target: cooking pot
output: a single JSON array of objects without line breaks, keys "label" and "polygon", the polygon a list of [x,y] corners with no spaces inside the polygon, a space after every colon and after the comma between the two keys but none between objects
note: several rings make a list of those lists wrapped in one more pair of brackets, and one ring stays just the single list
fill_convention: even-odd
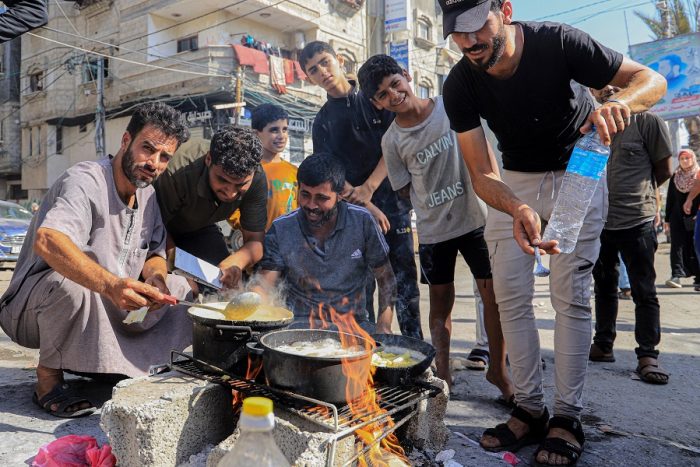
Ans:
[{"label": "cooking pot", "polygon": [[395,348],[399,348],[418,352],[424,356],[421,360],[410,366],[397,368],[376,366],[374,376],[375,381],[395,386],[403,385],[411,382],[424,373],[434,359],[436,352],[435,348],[430,344],[422,340],[406,336],[390,334],[375,334],[371,336],[376,342],[378,350],[385,350]]},{"label": "cooking pot", "polygon": [[[254,337],[269,331],[286,327],[293,321],[293,313],[282,307],[263,307],[244,320],[238,321],[227,320],[225,314],[192,306],[188,310],[188,314],[193,323],[193,357],[224,370],[240,374],[245,372],[248,352],[245,344]],[[220,303],[211,303],[207,305],[225,309],[226,302]]]},{"label": "cooking pot", "polygon": [[[373,345],[362,337],[328,330],[297,329],[270,332],[260,337],[259,342],[263,355],[263,366],[268,385],[287,390],[312,398],[335,404],[345,404],[348,398],[353,400],[361,396],[367,386],[366,384],[353,384],[348,389],[348,379],[343,367],[343,361],[348,370],[357,375],[360,381],[368,381]],[[343,357],[332,357],[306,356],[277,350],[278,346],[300,342],[313,342],[329,338],[341,342],[341,334],[356,339],[356,344],[364,350],[351,356]]]}]

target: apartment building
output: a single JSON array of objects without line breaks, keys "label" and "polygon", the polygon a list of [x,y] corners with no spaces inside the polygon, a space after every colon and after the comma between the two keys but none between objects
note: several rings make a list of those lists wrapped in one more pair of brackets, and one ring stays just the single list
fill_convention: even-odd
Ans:
[{"label": "apartment building", "polygon": [[23,200],[27,197],[21,186],[21,153],[20,106],[20,78],[21,42],[18,38],[0,45],[0,199]]},{"label": "apartment building", "polygon": [[[290,112],[290,141],[288,159],[298,163],[312,150],[310,125],[325,96],[319,88],[308,83],[296,60],[302,47],[312,40],[328,41],[344,59],[346,73],[353,74],[369,54],[381,52],[403,54],[419,95],[430,96],[440,92],[443,78],[459,56],[442,39],[439,11],[434,0],[400,0],[407,6],[406,28],[386,33],[385,20],[386,0],[183,0],[85,0],[73,2],[51,2],[48,26],[22,38],[21,91],[21,183],[30,200],[39,199],[64,170],[79,161],[95,159],[95,114],[97,109],[99,60],[103,61],[106,152],[116,151],[131,111],[137,103],[158,99],[182,109],[193,135],[208,137],[221,126],[233,123],[249,124],[250,111],[264,102],[278,102]],[[246,106],[235,106],[237,99]]]}]

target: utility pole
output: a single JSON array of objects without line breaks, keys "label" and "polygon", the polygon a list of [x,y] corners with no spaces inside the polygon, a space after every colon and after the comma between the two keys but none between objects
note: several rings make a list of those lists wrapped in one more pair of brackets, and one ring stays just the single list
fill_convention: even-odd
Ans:
[{"label": "utility pole", "polygon": [[[657,0],[656,4],[657,8],[661,14],[662,23],[664,35],[665,38],[669,38],[673,37],[673,26],[671,18],[671,11],[667,0]],[[679,132],[680,126],[678,118],[668,121],[669,131],[671,135],[673,154],[678,154],[680,147],[680,141],[679,143],[680,136]]]},{"label": "utility pole", "polygon": [[238,126],[239,123],[242,99],[243,91],[243,68],[239,65],[236,70],[235,100],[237,105],[234,109],[234,125]]},{"label": "utility pole", "polygon": [[[98,160],[104,159],[106,157],[105,144],[105,119],[104,96],[104,57],[100,56],[97,62],[97,106],[95,118],[95,142],[96,152]],[[89,61],[87,66],[90,66]]]}]

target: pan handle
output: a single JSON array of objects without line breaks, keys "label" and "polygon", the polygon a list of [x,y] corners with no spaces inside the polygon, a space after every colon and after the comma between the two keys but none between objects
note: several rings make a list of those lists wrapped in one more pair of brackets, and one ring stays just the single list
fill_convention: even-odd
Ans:
[{"label": "pan handle", "polygon": [[256,341],[245,343],[248,350],[251,354],[259,356],[263,355],[264,351],[264,348],[260,347],[260,346],[259,342]]},{"label": "pan handle", "polygon": [[223,335],[223,331],[229,331],[236,334],[243,334],[245,339],[250,339],[252,336],[252,329],[247,326],[239,326],[231,325],[217,324],[213,327],[222,332],[219,334]]}]

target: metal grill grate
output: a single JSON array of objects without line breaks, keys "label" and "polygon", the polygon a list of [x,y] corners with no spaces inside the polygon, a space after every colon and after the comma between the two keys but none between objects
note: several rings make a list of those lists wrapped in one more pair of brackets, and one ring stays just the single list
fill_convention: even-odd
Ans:
[{"label": "metal grill grate", "polygon": [[[201,379],[220,384],[240,392],[246,396],[263,396],[272,399],[276,406],[295,414],[337,434],[338,439],[368,424],[385,422],[392,414],[411,408],[414,412],[419,402],[435,395],[440,389],[428,384],[420,384],[400,386],[376,385],[375,389],[379,406],[383,411],[378,412],[368,410],[352,414],[349,405],[338,406],[291,392],[280,390],[239,377],[180,352],[172,351],[171,356],[170,369]],[[203,371],[202,366],[212,371]]]}]

